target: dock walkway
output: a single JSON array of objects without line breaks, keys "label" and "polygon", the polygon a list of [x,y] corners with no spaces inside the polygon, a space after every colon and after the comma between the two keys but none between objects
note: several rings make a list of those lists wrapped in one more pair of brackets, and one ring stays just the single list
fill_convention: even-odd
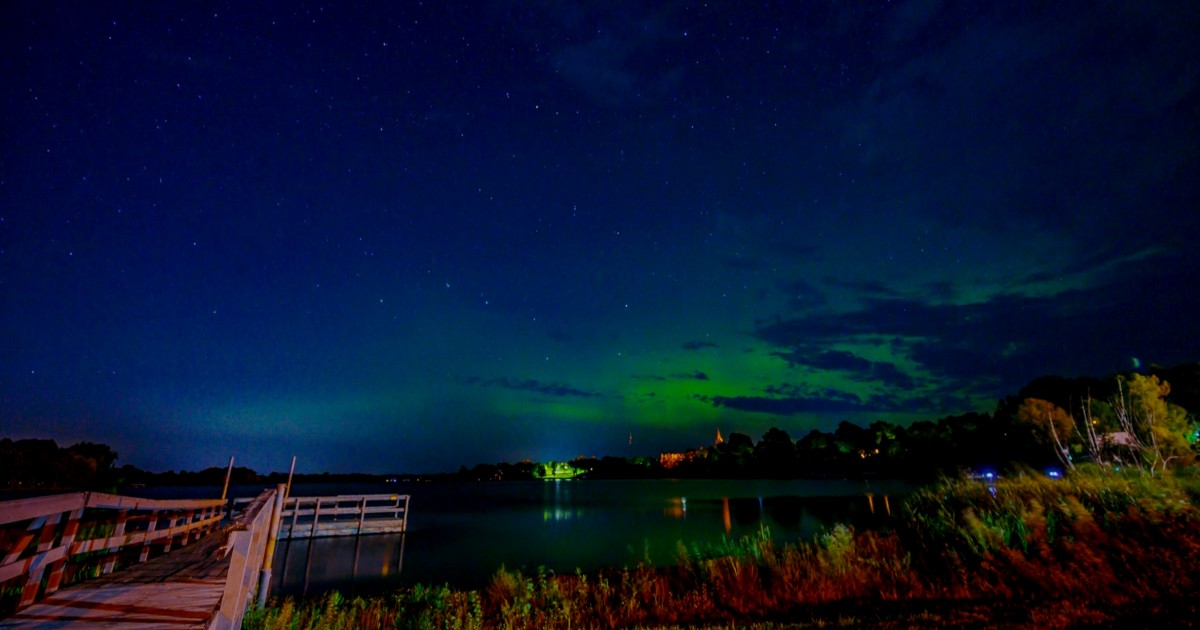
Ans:
[{"label": "dock walkway", "polygon": [[[270,558],[269,545],[279,524],[283,485],[264,491],[227,525],[221,526],[223,500],[157,501],[97,493],[79,493],[0,503],[0,541],[3,545],[0,576],[21,594],[14,613],[0,620],[0,628],[209,628],[220,630],[239,628],[247,605],[261,583],[269,584],[269,570],[260,571]],[[60,589],[72,559],[95,562],[102,559],[103,575]],[[113,570],[126,549],[139,561],[121,570]],[[165,553],[149,559],[151,543],[163,546]]]},{"label": "dock walkway", "polygon": [[108,575],[62,589],[49,597],[0,621],[0,628],[57,628],[90,627],[151,629],[156,628],[186,629],[206,627],[219,607],[229,574],[230,562],[219,550],[228,532],[219,531],[208,535],[199,541],[148,561]]},{"label": "dock walkway", "polygon": [[[0,503],[0,591],[15,588],[20,597],[14,613],[0,620],[0,628],[200,628],[222,630],[239,627],[248,603],[261,588],[260,601],[269,590],[274,541],[280,533],[281,518],[287,514],[287,538],[402,532],[407,528],[408,495],[366,495],[290,498],[285,509],[285,487],[281,484],[253,498],[236,500],[233,522],[223,525],[225,500],[152,500],[99,493],[76,493]],[[72,561],[100,563],[102,575],[60,589],[70,578]],[[135,564],[114,571],[120,557],[138,558]],[[151,544],[164,549],[163,554],[150,559]]]}]

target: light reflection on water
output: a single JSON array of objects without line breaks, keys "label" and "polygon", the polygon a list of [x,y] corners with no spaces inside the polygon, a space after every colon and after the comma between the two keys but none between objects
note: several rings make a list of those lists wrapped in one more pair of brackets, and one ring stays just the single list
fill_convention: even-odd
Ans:
[{"label": "light reflection on water", "polygon": [[[469,588],[483,586],[500,566],[532,573],[541,565],[558,574],[634,565],[647,560],[659,566],[676,562],[680,542],[700,550],[728,539],[757,534],[761,525],[779,542],[809,540],[841,521],[859,528],[886,527],[893,511],[895,498],[913,490],[904,482],[669,480],[631,481],[564,481],[389,485],[385,491],[411,494],[408,534],[279,541],[272,594],[316,594],[332,589],[360,593],[380,592],[404,583],[448,584]],[[379,491],[380,486],[328,489],[297,487],[297,494],[367,493]]]},{"label": "light reflection on water", "polygon": [[574,506],[571,497],[571,489],[574,483],[569,480],[554,480],[542,483],[545,490],[546,497],[543,518],[544,522],[570,520],[574,518],[583,518],[585,512],[582,507]]}]

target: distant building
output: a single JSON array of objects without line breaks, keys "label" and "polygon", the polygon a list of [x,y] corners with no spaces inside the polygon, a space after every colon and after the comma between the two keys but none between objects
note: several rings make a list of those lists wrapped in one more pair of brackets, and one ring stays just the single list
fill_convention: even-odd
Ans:
[{"label": "distant building", "polygon": [[671,469],[683,463],[692,461],[703,458],[707,455],[703,450],[690,449],[684,452],[679,452],[661,453],[659,459],[660,465],[665,469]]},{"label": "distant building", "polygon": [[714,445],[722,445],[725,441],[718,426],[715,440]]},{"label": "distant building", "polygon": [[1127,446],[1131,447],[1136,446],[1136,440],[1129,432],[1114,432],[1106,434],[1102,438],[1104,442],[1116,445]]}]

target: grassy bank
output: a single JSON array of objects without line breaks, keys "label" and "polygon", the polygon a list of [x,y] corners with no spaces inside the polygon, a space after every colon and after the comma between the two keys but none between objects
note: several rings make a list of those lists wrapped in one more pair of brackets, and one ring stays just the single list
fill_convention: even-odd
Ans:
[{"label": "grassy bank", "polygon": [[1168,476],[1159,478],[1096,472],[1054,480],[1031,474],[987,484],[969,480],[950,480],[919,491],[906,502],[906,515],[891,532],[857,532],[841,525],[812,541],[780,543],[763,533],[712,550],[679,546],[677,566],[656,569],[646,566],[591,574],[556,575],[500,570],[486,588],[474,592],[418,585],[383,597],[347,600],[335,593],[314,601],[282,601],[248,615],[246,628],[590,628],[683,626],[722,627],[738,624],[784,627],[998,625],[1060,627],[1078,624],[1111,624],[1127,619],[1168,621],[1197,611],[1192,597],[1200,579],[1200,485],[1194,477]]}]

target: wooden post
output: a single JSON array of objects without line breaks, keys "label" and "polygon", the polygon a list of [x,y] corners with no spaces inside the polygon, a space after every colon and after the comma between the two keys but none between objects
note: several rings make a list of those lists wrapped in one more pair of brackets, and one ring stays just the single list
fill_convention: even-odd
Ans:
[{"label": "wooden post", "polygon": [[321,502],[321,497],[315,498],[313,514],[313,520],[310,537],[316,537],[319,517]]},{"label": "wooden post", "polygon": [[263,555],[270,522],[273,496],[275,489],[266,489],[235,519],[235,525],[228,538],[229,569],[218,609],[204,627],[216,630],[235,630],[241,626],[247,603],[252,597]]},{"label": "wooden post", "polygon": [[405,549],[406,533],[402,533],[400,537],[400,546],[399,555],[397,561],[397,575],[401,574],[403,569],[403,562]]},{"label": "wooden post", "polygon": [[[352,568],[352,580],[357,579],[357,572],[359,564],[360,554],[360,549],[362,538],[361,536],[356,536],[355,541],[355,551],[354,560]],[[360,534],[361,532],[361,524],[360,526]]]},{"label": "wooden post", "polygon": [[232,470],[234,462],[234,456],[231,455],[229,462],[221,496],[221,500],[225,500],[227,497],[227,493],[230,482]]},{"label": "wooden post", "polygon": [[[176,516],[174,511],[166,511],[166,523],[168,532],[176,526]],[[172,549],[175,534],[169,534],[163,537],[164,542],[163,553],[166,554]]]},{"label": "wooden post", "polygon": [[[43,574],[46,568],[45,564],[37,564],[29,567],[25,583],[22,589],[22,594],[17,606],[18,609],[25,608],[33,604],[40,588]],[[63,514],[58,513],[46,519],[41,529],[37,553],[41,554],[52,548],[55,532]]]},{"label": "wooden post", "polygon": [[272,573],[273,560],[280,524],[280,520],[286,487],[284,484],[278,484],[275,497],[266,547],[264,554],[257,597],[257,603],[261,607],[266,604]]},{"label": "wooden post", "polygon": [[0,565],[6,565],[16,561],[23,553],[25,549],[33,540],[41,529],[45,524],[47,520],[47,516],[41,516],[34,519],[26,529],[25,533],[20,537],[16,544],[11,547],[7,554],[0,561]]},{"label": "wooden post", "polygon": [[62,518],[62,513],[58,513],[46,519],[45,523],[42,528],[38,545],[36,551],[41,554],[51,549],[53,544],[55,531]]},{"label": "wooden post", "polygon": [[[189,509],[182,518],[183,522],[182,525],[189,525],[194,521],[195,513],[195,509]],[[191,531],[189,530],[180,535],[180,547],[185,546],[191,542]]]},{"label": "wooden post", "polygon": [[[111,573],[114,569],[119,553],[121,543],[117,542],[106,550],[108,554],[102,569],[102,574],[106,575]],[[124,536],[128,515],[128,510],[119,510],[115,527],[111,539],[115,541]]]},{"label": "wooden post", "polygon": [[51,564],[50,574],[44,595],[48,596],[54,593],[59,589],[62,579],[65,566],[71,555],[71,547],[78,532],[80,522],[84,509],[80,507],[70,513],[63,535],[59,545],[67,549],[65,557]]},{"label": "wooden post", "polygon": [[147,533],[147,537],[141,549],[139,556],[139,562],[144,562],[148,560],[150,549],[149,533],[156,531],[158,519],[158,511],[153,511],[148,522],[146,533]]},{"label": "wooden post", "polygon": [[293,510],[292,519],[289,528],[289,534],[288,538],[290,539],[294,537],[294,532],[298,519],[299,514],[301,510],[301,501],[297,498],[289,498],[288,500],[292,502],[292,512]]},{"label": "wooden post", "polygon": [[366,513],[367,503],[367,499],[364,495],[359,502],[359,517],[356,535],[361,535],[363,528]]},{"label": "wooden post", "polygon": [[283,496],[285,500],[290,496],[290,492],[292,485],[293,476],[296,463],[296,455],[293,455],[289,472],[286,488]]}]

